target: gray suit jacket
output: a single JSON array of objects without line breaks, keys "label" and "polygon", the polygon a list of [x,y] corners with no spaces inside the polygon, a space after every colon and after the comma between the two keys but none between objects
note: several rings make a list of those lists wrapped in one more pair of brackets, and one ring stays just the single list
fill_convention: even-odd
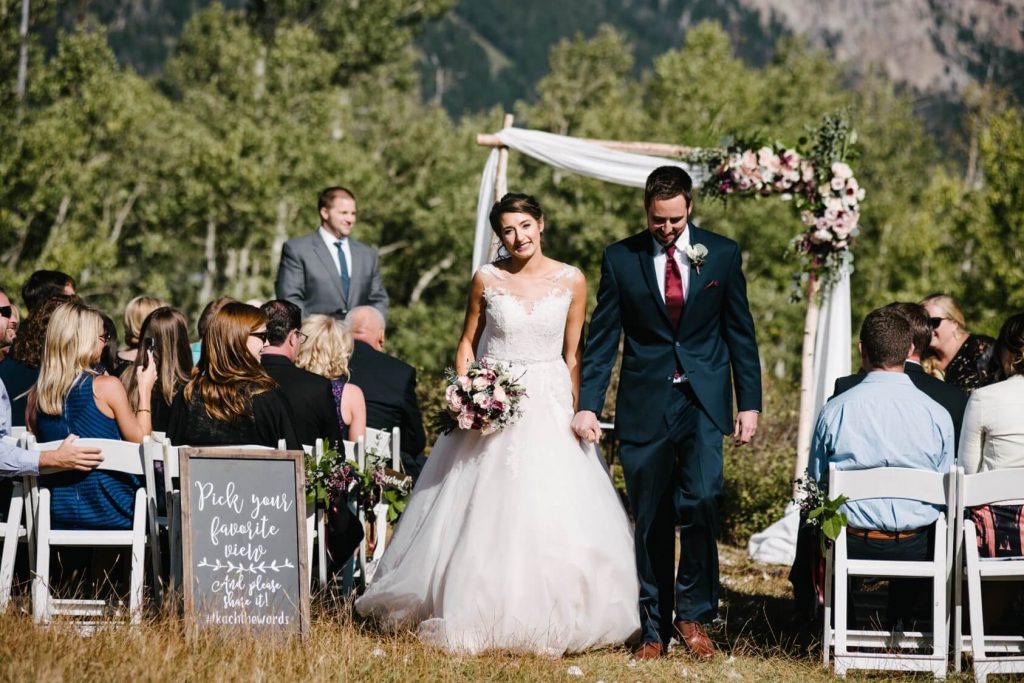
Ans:
[{"label": "gray suit jacket", "polygon": [[303,318],[317,313],[343,318],[351,308],[362,305],[371,305],[387,317],[389,299],[381,279],[377,249],[349,237],[352,266],[348,298],[343,295],[340,278],[329,249],[317,232],[289,240],[284,244],[276,280],[276,298],[289,300],[301,308]]}]

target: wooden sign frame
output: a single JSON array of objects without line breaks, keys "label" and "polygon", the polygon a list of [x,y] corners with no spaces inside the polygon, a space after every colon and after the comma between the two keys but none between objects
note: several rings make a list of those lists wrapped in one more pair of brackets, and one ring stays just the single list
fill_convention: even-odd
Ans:
[{"label": "wooden sign frame", "polygon": [[190,460],[196,459],[292,461],[295,471],[295,512],[297,529],[299,589],[299,632],[303,640],[309,640],[311,623],[310,612],[309,568],[307,561],[306,504],[304,453],[300,450],[255,449],[214,447],[193,448],[181,447],[179,452],[180,495],[181,507],[182,585],[184,601],[184,618],[187,632],[193,633],[199,625],[195,618],[193,558],[191,531],[191,507],[192,501]]}]

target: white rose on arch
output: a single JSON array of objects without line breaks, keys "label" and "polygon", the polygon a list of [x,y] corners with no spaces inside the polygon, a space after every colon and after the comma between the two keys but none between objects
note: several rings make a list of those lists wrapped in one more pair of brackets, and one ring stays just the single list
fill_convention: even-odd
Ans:
[{"label": "white rose on arch", "polygon": [[853,176],[852,170],[849,165],[843,162],[836,162],[831,165],[831,170],[834,177],[845,181]]}]

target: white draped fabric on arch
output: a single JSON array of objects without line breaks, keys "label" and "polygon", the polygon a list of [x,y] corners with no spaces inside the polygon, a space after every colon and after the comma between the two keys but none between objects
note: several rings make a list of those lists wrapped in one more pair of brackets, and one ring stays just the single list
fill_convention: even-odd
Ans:
[{"label": "white draped fabric on arch", "polygon": [[[688,171],[697,187],[708,177],[706,167],[674,159],[618,150],[599,143],[545,132],[507,127],[492,135],[506,148],[520,152],[561,170],[625,186],[643,187],[650,172],[660,165],[676,165]],[[813,411],[815,415],[830,395],[836,379],[850,373],[851,324],[850,273],[845,268],[837,281],[823,288],[815,345],[813,372],[810,385],[813,396]],[[790,504],[783,519],[751,538],[748,548],[752,558],[763,562],[791,564],[795,555],[796,534],[798,527],[798,506]],[[474,272],[492,257],[493,235],[487,218],[495,198],[495,189],[499,182],[499,149],[493,149],[483,170],[478,198],[472,268]],[[806,465],[806,454],[798,454],[799,461],[794,471],[802,472]]]}]

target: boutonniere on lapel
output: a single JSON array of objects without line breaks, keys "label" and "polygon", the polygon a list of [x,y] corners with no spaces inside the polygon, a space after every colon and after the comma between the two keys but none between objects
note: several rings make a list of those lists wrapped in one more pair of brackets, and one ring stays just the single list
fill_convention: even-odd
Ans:
[{"label": "boutonniere on lapel", "polygon": [[708,254],[708,250],[703,244],[697,243],[698,244],[689,245],[685,248],[685,252],[688,257],[695,268],[698,275],[700,274],[700,269],[704,264]]}]

